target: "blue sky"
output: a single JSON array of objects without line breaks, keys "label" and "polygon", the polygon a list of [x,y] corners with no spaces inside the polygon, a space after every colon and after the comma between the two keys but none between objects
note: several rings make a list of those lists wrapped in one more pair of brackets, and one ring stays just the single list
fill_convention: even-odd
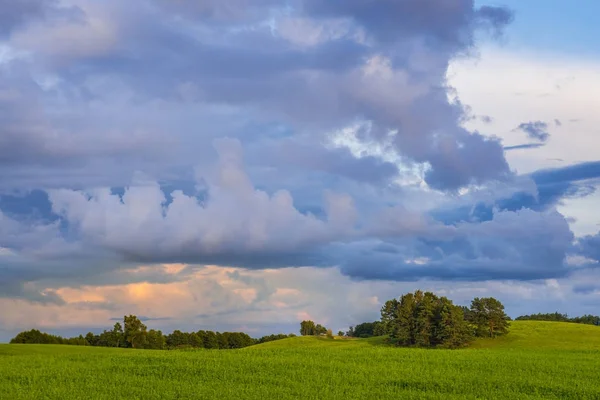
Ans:
[{"label": "blue sky", "polygon": [[596,17],[600,11],[600,4],[592,0],[584,0],[573,2],[558,0],[532,0],[527,1],[509,0],[502,2],[494,2],[476,1],[476,5],[506,5],[515,11],[515,20],[507,30],[508,44],[509,48],[517,48],[525,51],[530,50],[555,53],[560,53],[566,56],[581,57],[599,57],[600,51],[594,42],[600,34],[600,28],[596,21]]},{"label": "blue sky", "polygon": [[27,3],[9,2],[0,18],[0,303],[0,340],[7,340],[20,330],[33,327],[62,334],[108,328],[114,318],[131,313],[149,317],[148,325],[168,332],[173,329],[243,330],[253,335],[297,331],[300,320],[310,318],[336,330],[377,318],[382,302],[418,288],[437,291],[461,304],[485,295],[498,297],[512,316],[536,312],[597,313],[600,298],[600,220],[600,161],[597,108],[600,85],[595,1],[578,2],[579,9],[557,1],[497,2],[384,0],[291,0],[170,2],[165,0],[66,0],[54,3],[34,0]]}]

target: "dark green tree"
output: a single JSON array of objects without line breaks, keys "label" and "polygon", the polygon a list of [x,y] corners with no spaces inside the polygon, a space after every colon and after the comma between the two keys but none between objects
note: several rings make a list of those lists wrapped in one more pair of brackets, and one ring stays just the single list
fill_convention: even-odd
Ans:
[{"label": "dark green tree", "polygon": [[147,331],[147,327],[134,315],[130,315],[128,316],[124,316],[124,334],[125,340],[129,347],[134,348],[140,347],[143,348],[146,342]]},{"label": "dark green tree", "polygon": [[316,326],[314,322],[314,321],[309,320],[305,320],[300,323],[300,334],[303,336],[307,336],[316,335],[317,333]]},{"label": "dark green tree", "polygon": [[504,306],[500,301],[492,297],[486,298],[477,298],[473,299],[470,309],[470,313],[471,322],[475,328],[475,335],[482,337],[496,337],[508,333],[509,325],[509,318],[504,311]]},{"label": "dark green tree", "polygon": [[397,314],[400,304],[398,299],[393,299],[385,302],[381,309],[381,330],[383,335],[387,334],[392,335],[395,329],[395,324],[397,321],[398,316]]},{"label": "dark green tree", "polygon": [[124,336],[124,332],[122,326],[119,322],[116,322],[114,326],[113,326],[111,342],[111,346],[118,347],[123,346],[125,343]]},{"label": "dark green tree", "polygon": [[[397,302],[391,301],[387,302],[388,307],[382,307],[382,323],[378,329],[379,333],[391,327],[390,336],[397,341],[398,345],[406,346],[455,348],[463,346],[471,340],[470,330],[461,308],[455,305],[448,299],[444,297],[439,297],[432,293],[418,290],[413,293],[404,294]],[[396,310],[392,310],[391,306],[397,306]]]},{"label": "dark green tree", "polygon": [[206,331],[206,333],[204,339],[204,347],[208,349],[218,349],[219,347],[219,343],[217,339],[217,335],[212,331]]},{"label": "dark green tree", "polygon": [[150,349],[161,350],[166,348],[166,338],[160,330],[150,329],[147,334],[147,338],[145,348]]},{"label": "dark green tree", "polygon": [[317,324],[315,328],[315,332],[314,334],[318,336],[325,335],[327,332],[327,328],[319,324]]}]

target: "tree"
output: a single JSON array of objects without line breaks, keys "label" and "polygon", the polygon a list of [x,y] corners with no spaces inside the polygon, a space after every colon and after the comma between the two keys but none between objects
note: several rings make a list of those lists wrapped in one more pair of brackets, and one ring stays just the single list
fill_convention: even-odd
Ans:
[{"label": "tree", "polygon": [[124,337],[123,339],[124,334],[123,329],[120,323],[116,322],[113,328],[112,334],[112,338],[111,338],[114,344],[114,347],[119,347],[124,344]]},{"label": "tree", "polygon": [[124,316],[124,331],[125,341],[133,348],[139,347],[143,347],[146,342],[147,332],[147,327],[134,315],[130,315],[128,316]]},{"label": "tree", "polygon": [[381,331],[385,334],[391,335],[395,329],[394,324],[396,323],[398,316],[397,314],[400,303],[397,299],[387,300],[381,309]]},{"label": "tree", "polygon": [[319,324],[317,324],[315,328],[315,333],[313,334],[318,336],[326,334],[327,330],[327,328]]},{"label": "tree", "polygon": [[212,331],[206,331],[206,333],[204,339],[204,348],[209,349],[217,349],[219,348],[219,344],[217,339],[217,335]]},{"label": "tree", "polygon": [[85,337],[86,340],[90,346],[96,346],[98,342],[99,336],[94,335],[92,332],[88,332]]},{"label": "tree", "polygon": [[352,335],[354,337],[365,338],[374,336],[375,329],[379,327],[382,323],[378,321],[374,322],[367,322],[356,325],[353,330]]},{"label": "tree", "polygon": [[150,349],[157,349],[157,350],[166,348],[166,339],[160,330],[150,329],[147,334],[147,339],[146,343],[145,348]]},{"label": "tree", "polygon": [[314,322],[310,320],[305,320],[300,323],[300,334],[303,336],[307,336],[316,335],[316,326]]},{"label": "tree", "polygon": [[468,324],[465,320],[461,307],[456,306],[447,298],[437,296],[431,292],[425,292],[418,290],[413,293],[404,294],[398,301],[389,300],[382,309],[382,321],[380,325],[373,328],[373,332],[381,333],[387,330],[389,335],[396,340],[398,345],[406,346],[455,348],[463,346],[470,341],[471,337]]},{"label": "tree", "polygon": [[331,329],[327,329],[326,334],[326,335],[329,339],[333,339],[334,337],[333,338],[333,333]]},{"label": "tree", "polygon": [[471,315],[470,314],[471,322],[474,326],[476,336],[485,337],[496,337],[508,333],[509,324],[509,317],[505,314],[503,304],[495,298],[490,297],[488,298],[477,298],[473,299],[470,309]]},{"label": "tree", "polygon": [[344,332],[340,330],[339,332],[338,330],[338,336],[344,336]]}]

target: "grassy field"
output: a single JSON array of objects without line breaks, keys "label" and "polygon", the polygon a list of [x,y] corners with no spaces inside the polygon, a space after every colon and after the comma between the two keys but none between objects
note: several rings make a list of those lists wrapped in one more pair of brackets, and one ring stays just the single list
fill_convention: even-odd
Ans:
[{"label": "grassy field", "polygon": [[344,339],[322,339],[302,337],[272,342],[239,350],[155,351],[43,345],[0,345],[0,399],[208,399],[379,399],[397,398],[408,399],[600,399],[600,328],[575,324],[544,322],[515,322],[509,335],[503,339],[478,341],[472,348],[456,351],[407,349],[386,346],[381,338],[352,340]]}]

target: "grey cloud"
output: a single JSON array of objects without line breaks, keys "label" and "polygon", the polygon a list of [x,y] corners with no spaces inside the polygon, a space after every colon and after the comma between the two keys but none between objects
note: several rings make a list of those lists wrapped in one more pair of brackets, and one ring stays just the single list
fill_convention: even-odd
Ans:
[{"label": "grey cloud", "polygon": [[362,182],[367,182],[378,186],[389,182],[398,176],[399,172],[397,164],[384,161],[374,156],[368,156],[357,158],[346,148],[332,148],[328,149],[319,144],[297,140],[280,140],[271,144],[264,144],[254,152],[252,152],[252,160],[255,164],[276,165],[286,169],[295,167],[304,170],[315,170]]},{"label": "grey cloud", "polygon": [[532,122],[522,123],[516,128],[526,133],[530,139],[538,140],[541,142],[545,142],[549,139],[550,135],[547,130],[548,128],[548,124],[542,121],[536,121]]},{"label": "grey cloud", "polygon": [[594,260],[597,262],[600,262],[600,233],[594,235],[587,235],[577,240],[576,247],[579,254],[589,259]]},{"label": "grey cloud", "polygon": [[600,285],[594,284],[580,284],[573,286],[573,292],[579,294],[587,295],[595,292],[596,291],[600,291]]},{"label": "grey cloud", "polygon": [[524,144],[509,146],[505,146],[504,149],[506,151],[516,150],[523,149],[534,149],[539,148],[545,146],[545,143],[527,143],[529,144]]},{"label": "grey cloud", "polygon": [[[531,280],[564,277],[571,272],[563,263],[573,240],[573,235],[564,217],[556,212],[540,213],[530,210],[523,210],[516,212],[497,212],[492,220],[481,223],[466,223],[458,224],[453,234],[445,239],[428,238],[426,233],[419,239],[413,239],[408,242],[395,242],[398,252],[382,251],[379,243],[370,244],[364,243],[362,251],[349,248],[346,258],[341,264],[341,272],[355,278],[362,279],[412,281],[425,278],[436,279],[476,281],[506,279]],[[526,225],[528,229],[522,229]]]},{"label": "grey cloud", "polygon": [[[159,98],[171,103],[181,101],[182,89],[187,98],[197,102],[234,105],[254,112],[253,117],[259,120],[277,119],[299,130],[311,130],[317,143],[329,130],[342,128],[357,118],[370,119],[380,132],[397,131],[395,143],[397,151],[418,163],[429,163],[434,170],[428,176],[428,182],[436,188],[453,189],[471,183],[502,178],[509,172],[498,142],[466,131],[458,126],[464,108],[459,104],[448,104],[445,86],[446,69],[454,51],[468,49],[473,31],[485,20],[498,28],[508,22],[510,13],[503,9],[486,8],[474,9],[471,1],[455,1],[451,3],[440,1],[329,2],[309,0],[297,4],[297,16],[305,18],[350,18],[365,29],[368,35],[385,40],[367,45],[353,37],[331,38],[301,51],[265,26],[237,32],[214,21],[203,27],[202,35],[195,37],[164,22],[163,13],[122,3],[107,2],[123,40],[106,53],[71,57],[66,65],[57,67],[56,72],[76,87],[81,87],[92,77],[100,81],[115,81],[115,77],[142,98]],[[200,10],[236,9],[233,3],[202,2],[196,5]],[[104,96],[100,86],[88,87],[91,97]],[[472,162],[482,150],[490,163]],[[437,146],[435,132],[443,132],[444,147]],[[264,2],[257,7],[285,7],[282,3]],[[196,143],[191,136],[182,138],[188,145]],[[440,45],[450,51],[440,53]],[[235,18],[250,18],[242,13]],[[194,7],[191,2],[181,7]]]},{"label": "grey cloud", "polygon": [[512,17],[511,12],[505,8],[491,7],[486,6],[479,9],[474,9],[472,0],[452,0],[448,1],[428,0],[392,0],[374,1],[352,0],[304,0],[304,11],[310,15],[330,17],[348,17],[353,19],[363,26],[379,40],[395,40],[409,36],[424,36],[440,44],[449,45],[454,48],[470,45],[472,26],[477,23],[487,22],[497,29],[509,23]]},{"label": "grey cloud", "polygon": [[16,1],[10,0],[0,0],[0,8],[2,11],[0,14],[0,35],[7,35],[13,29],[24,23],[28,20],[32,18],[43,16],[46,11],[56,4],[56,0],[20,0]]}]

